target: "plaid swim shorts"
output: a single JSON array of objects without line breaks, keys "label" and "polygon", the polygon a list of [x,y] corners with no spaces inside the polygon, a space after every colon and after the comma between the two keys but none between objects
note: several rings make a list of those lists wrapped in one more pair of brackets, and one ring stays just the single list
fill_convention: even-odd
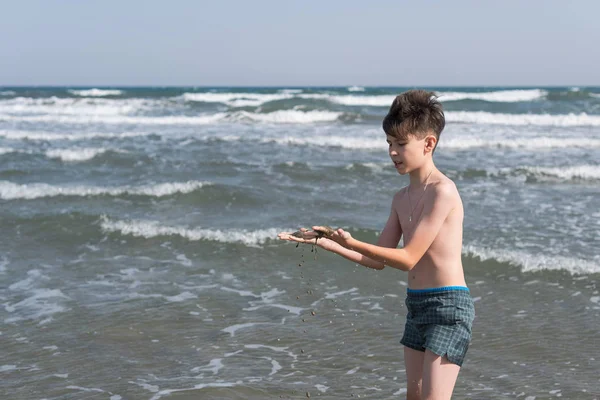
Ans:
[{"label": "plaid swim shorts", "polygon": [[463,362],[471,340],[472,330],[472,324],[475,317],[474,304],[468,288],[460,286],[449,286],[445,287],[418,290],[408,289],[407,293],[406,304],[408,311],[404,334],[400,343],[407,347],[420,351],[427,349],[440,356],[446,356],[451,363],[461,366]]}]

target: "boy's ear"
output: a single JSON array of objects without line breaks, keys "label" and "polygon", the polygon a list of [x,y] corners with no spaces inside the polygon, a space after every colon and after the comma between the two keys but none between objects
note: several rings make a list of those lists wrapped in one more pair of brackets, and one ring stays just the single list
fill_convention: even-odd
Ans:
[{"label": "boy's ear", "polygon": [[436,137],[432,135],[428,135],[425,139],[425,151],[427,152],[431,152],[435,149],[437,141]]}]

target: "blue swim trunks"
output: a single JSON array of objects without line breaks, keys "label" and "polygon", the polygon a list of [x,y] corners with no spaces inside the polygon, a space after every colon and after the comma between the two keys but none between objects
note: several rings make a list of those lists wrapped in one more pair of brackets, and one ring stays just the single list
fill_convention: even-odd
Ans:
[{"label": "blue swim trunks", "polygon": [[416,290],[407,289],[406,305],[408,310],[404,334],[400,343],[410,348],[420,351],[427,349],[440,356],[446,356],[451,363],[461,366],[471,341],[472,331],[472,324],[475,317],[474,304],[468,288],[461,286],[449,286],[437,288]]}]

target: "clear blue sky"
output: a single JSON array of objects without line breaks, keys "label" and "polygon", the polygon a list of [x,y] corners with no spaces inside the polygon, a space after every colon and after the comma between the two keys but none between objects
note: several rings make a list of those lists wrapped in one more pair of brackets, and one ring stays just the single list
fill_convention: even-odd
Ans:
[{"label": "clear blue sky", "polygon": [[96,86],[107,85],[280,86],[329,85],[427,86],[478,85],[600,85],[600,0],[508,0],[369,1],[311,0],[169,0],[158,1],[118,0],[0,0],[0,85],[73,85]]}]

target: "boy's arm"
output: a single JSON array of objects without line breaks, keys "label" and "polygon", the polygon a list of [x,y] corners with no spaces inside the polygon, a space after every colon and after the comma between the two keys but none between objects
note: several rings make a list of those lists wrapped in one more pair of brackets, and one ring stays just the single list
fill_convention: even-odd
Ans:
[{"label": "boy's arm", "polygon": [[[402,235],[402,231],[396,211],[394,207],[394,203],[392,203],[391,211],[387,222],[377,242],[377,246],[396,249]],[[366,255],[340,245],[339,247],[336,247],[330,250],[349,260],[369,268],[380,270],[384,269],[385,265],[384,263]]]},{"label": "boy's arm", "polygon": [[411,239],[405,247],[400,249],[383,247],[359,241],[353,238],[349,238],[346,243],[346,247],[362,254],[367,257],[398,269],[408,271],[412,269],[423,256],[438,234],[444,222],[456,204],[455,197],[456,193],[454,188],[450,185],[443,185],[434,186],[434,194],[425,199],[424,209],[421,218],[417,222],[417,226]]}]

